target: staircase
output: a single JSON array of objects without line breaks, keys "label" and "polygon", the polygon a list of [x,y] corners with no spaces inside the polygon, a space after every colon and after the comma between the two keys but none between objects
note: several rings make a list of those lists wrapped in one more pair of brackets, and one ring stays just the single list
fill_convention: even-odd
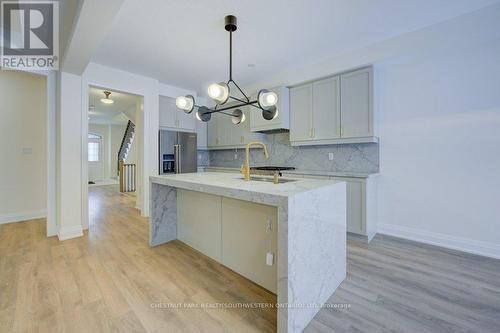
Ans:
[{"label": "staircase", "polygon": [[136,182],[136,164],[125,164],[125,160],[126,160],[130,151],[131,146],[133,142],[135,133],[135,124],[129,120],[118,152],[118,168],[120,184],[120,192],[135,192],[136,188],[135,184]]},{"label": "staircase", "polygon": [[135,131],[135,124],[131,121],[129,120],[121,143],[120,148],[118,152],[118,163],[121,161],[125,161],[129,153],[130,149],[131,146],[134,139]]}]

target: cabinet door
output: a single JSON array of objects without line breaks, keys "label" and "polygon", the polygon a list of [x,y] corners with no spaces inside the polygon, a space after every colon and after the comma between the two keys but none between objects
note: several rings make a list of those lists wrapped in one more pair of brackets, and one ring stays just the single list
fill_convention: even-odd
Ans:
[{"label": "cabinet door", "polygon": [[250,123],[251,113],[259,113],[259,111],[251,106],[240,107],[245,116],[245,121],[237,125],[232,124],[231,120],[229,120],[231,128],[231,145],[236,146],[243,146],[250,142],[255,141],[260,141],[262,138],[262,134],[256,133],[251,132]]},{"label": "cabinet door", "polygon": [[312,83],[313,85],[313,116],[312,114],[313,124],[312,136],[314,140],[331,139],[335,139],[340,137],[340,92],[339,77],[334,77]]},{"label": "cabinet door", "polygon": [[215,113],[213,114],[212,115],[211,120],[207,122],[207,134],[208,146],[211,147],[217,147],[222,145],[222,141],[221,134],[223,132],[221,128],[221,115]]},{"label": "cabinet door", "polygon": [[212,114],[212,118],[217,117],[217,136],[219,141],[218,146],[228,146],[232,144],[233,139],[232,126],[234,126],[231,121],[231,117],[220,113],[216,114]]},{"label": "cabinet door", "polygon": [[180,129],[191,131],[196,131],[196,122],[195,113],[194,109],[193,112],[189,114],[177,109],[176,111],[177,121],[177,127]]},{"label": "cabinet door", "polygon": [[[242,145],[244,142],[246,134],[249,133],[249,120],[247,117],[244,122],[236,125],[232,123],[232,117],[228,116],[222,115],[225,119],[223,120],[226,122],[227,130],[228,135],[226,145],[233,146]],[[248,115],[248,111],[246,106],[238,108],[244,113],[246,118]],[[228,113],[232,113],[235,109],[230,109],[232,110],[228,110]]]},{"label": "cabinet door", "polygon": [[176,99],[164,96],[159,96],[159,126],[162,127],[174,128],[178,126],[176,126],[176,112],[182,112],[177,109],[175,104],[175,100]]},{"label": "cabinet door", "polygon": [[347,231],[358,234],[365,234],[366,230],[365,226],[364,211],[364,202],[365,198],[364,183],[363,181],[346,181],[347,189]]},{"label": "cabinet door", "polygon": [[368,68],[345,74],[341,76],[341,123],[342,129],[341,134],[343,138],[351,138],[373,136],[373,132],[372,83],[372,69]]},{"label": "cabinet door", "polygon": [[178,239],[197,250],[217,261],[221,262],[221,197],[200,192],[177,189],[177,235]]},{"label": "cabinet door", "polygon": [[[275,293],[277,292],[277,211],[275,207],[258,204],[222,197],[222,263],[236,272],[244,276],[267,289]],[[272,252],[274,256],[274,261],[272,266],[266,265],[266,253]]]},{"label": "cabinet door", "polygon": [[[253,107],[249,107],[250,113],[250,119],[251,130],[256,131],[279,129],[289,129],[290,126],[289,121],[289,91],[287,87],[277,87],[268,90],[275,92],[278,96],[277,110],[278,114],[275,118],[271,120],[267,120],[263,118],[262,113],[263,112]],[[252,96],[251,99],[254,100],[258,97],[256,96]]]},{"label": "cabinet door", "polygon": [[306,141],[311,140],[312,124],[312,84],[301,85],[290,89],[290,141]]}]

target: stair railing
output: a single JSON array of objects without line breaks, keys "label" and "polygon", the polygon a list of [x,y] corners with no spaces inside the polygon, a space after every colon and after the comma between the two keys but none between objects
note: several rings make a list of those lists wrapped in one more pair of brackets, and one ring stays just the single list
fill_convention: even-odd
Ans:
[{"label": "stair railing", "polygon": [[136,192],[136,164],[126,164],[122,159],[119,163],[119,177],[120,183],[119,187],[121,192]]}]

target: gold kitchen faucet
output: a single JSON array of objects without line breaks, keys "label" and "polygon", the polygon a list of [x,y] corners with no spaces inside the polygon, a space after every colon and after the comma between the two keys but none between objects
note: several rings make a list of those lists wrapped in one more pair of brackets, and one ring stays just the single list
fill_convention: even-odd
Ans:
[{"label": "gold kitchen faucet", "polygon": [[245,150],[245,161],[243,166],[241,167],[240,171],[244,176],[244,180],[249,181],[250,179],[250,169],[249,165],[250,153],[250,147],[253,146],[259,146],[263,149],[266,160],[269,158],[269,155],[265,144],[258,142],[254,141],[256,142],[250,142],[246,145]]}]

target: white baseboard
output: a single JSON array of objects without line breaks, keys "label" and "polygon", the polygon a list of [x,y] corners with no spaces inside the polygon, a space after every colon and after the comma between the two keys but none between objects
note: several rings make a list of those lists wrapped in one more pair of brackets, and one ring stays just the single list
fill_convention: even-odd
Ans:
[{"label": "white baseboard", "polygon": [[83,236],[83,231],[81,226],[74,226],[70,227],[62,228],[59,230],[58,237],[60,241],[61,241],[74,238]]},{"label": "white baseboard", "polygon": [[8,223],[19,222],[29,220],[42,218],[46,218],[47,216],[47,210],[41,210],[37,211],[25,212],[20,213],[4,215],[0,216],[0,224],[4,224]]},{"label": "white baseboard", "polygon": [[378,233],[398,237],[423,243],[461,251],[488,257],[500,259],[500,244],[475,240],[426,231],[418,229],[388,224],[379,224],[377,225]]}]

